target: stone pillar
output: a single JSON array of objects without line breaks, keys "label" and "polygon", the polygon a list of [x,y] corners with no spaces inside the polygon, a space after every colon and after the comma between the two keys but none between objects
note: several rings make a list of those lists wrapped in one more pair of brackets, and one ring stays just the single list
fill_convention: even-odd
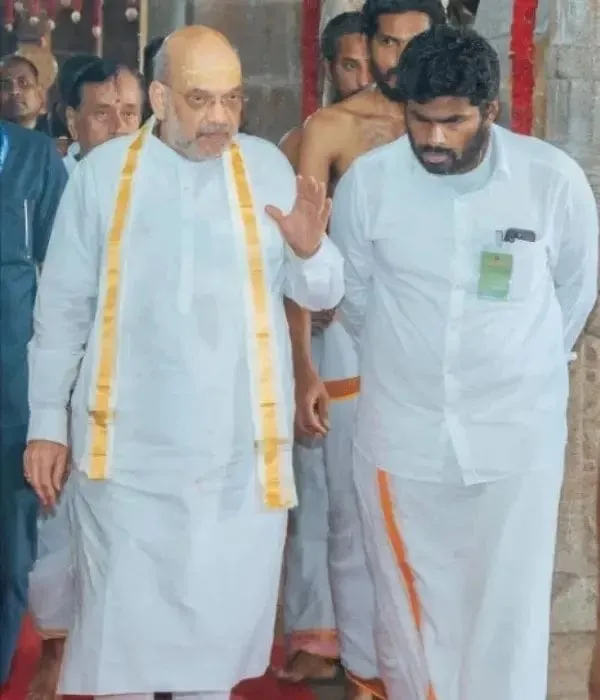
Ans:
[{"label": "stone pillar", "polygon": [[[553,607],[552,694],[561,700],[587,700],[586,687],[588,661],[596,623],[596,585],[598,566],[596,554],[595,521],[595,500],[600,437],[600,314],[597,307],[589,321],[578,348],[579,357],[572,369],[570,413],[570,440],[559,530]],[[546,134],[548,139],[565,150],[578,160],[587,173],[597,198],[600,194],[600,76],[597,68],[600,57],[600,5],[598,0],[553,0],[551,8],[547,76]]]},{"label": "stone pillar", "polygon": [[277,141],[290,129],[299,123],[301,116],[300,100],[301,94],[300,33],[302,0],[191,0],[187,21],[209,25],[223,32],[239,50],[244,68],[246,88],[249,99],[246,116],[246,126],[250,133]]},{"label": "stone pillar", "polygon": [[159,36],[164,36],[181,27],[186,25],[186,14],[189,3],[187,0],[177,0],[177,2],[165,2],[165,0],[146,0],[147,4],[146,10],[147,14],[147,31],[148,39],[152,39]]}]

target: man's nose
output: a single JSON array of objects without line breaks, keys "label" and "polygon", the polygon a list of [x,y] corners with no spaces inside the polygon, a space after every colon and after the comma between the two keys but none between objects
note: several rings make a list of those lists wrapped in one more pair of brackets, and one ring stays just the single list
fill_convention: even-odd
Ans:
[{"label": "man's nose", "polygon": [[445,138],[443,129],[440,124],[432,124],[430,130],[429,137],[428,141],[430,146],[441,146],[445,144]]},{"label": "man's nose", "polygon": [[357,79],[358,87],[362,89],[366,87],[372,82],[372,77],[369,70],[368,66],[364,66],[359,70]]},{"label": "man's nose", "polygon": [[123,117],[118,113],[115,120],[115,135],[117,136],[124,135],[128,133],[127,124]]},{"label": "man's nose", "polygon": [[218,98],[214,98],[209,108],[208,113],[208,121],[220,124],[227,123],[229,119],[229,114],[226,108],[224,107],[222,99]]}]

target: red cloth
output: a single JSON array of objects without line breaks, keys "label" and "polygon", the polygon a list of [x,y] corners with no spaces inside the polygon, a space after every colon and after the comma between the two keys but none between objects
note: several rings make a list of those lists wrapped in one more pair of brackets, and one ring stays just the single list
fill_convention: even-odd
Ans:
[{"label": "red cloth", "polygon": [[319,33],[320,11],[320,0],[303,0],[302,11],[301,46],[302,92],[302,110],[303,120],[315,112],[319,106],[318,84],[319,68]]},{"label": "red cloth", "polygon": [[531,134],[533,125],[535,84],[535,29],[538,0],[513,0],[513,9],[510,42],[511,76],[511,127],[514,132],[525,134]]}]

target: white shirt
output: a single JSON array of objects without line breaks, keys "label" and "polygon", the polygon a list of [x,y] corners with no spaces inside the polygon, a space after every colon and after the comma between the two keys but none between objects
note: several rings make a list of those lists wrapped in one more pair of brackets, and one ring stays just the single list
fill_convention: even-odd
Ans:
[{"label": "white shirt", "polygon": [[68,174],[71,175],[75,168],[78,162],[77,156],[79,155],[81,149],[79,143],[75,142],[70,144],[67,150],[66,154],[63,158],[63,163],[66,169]]},{"label": "white shirt", "polygon": [[[128,226],[123,234],[117,354],[113,384],[115,421],[111,479],[163,489],[166,479],[181,487],[181,479],[192,482],[208,476],[238,481],[247,477],[249,464],[255,465],[249,370],[246,348],[245,287],[241,278],[222,159],[194,163],[185,159],[154,137],[149,136],[135,174]],[[107,237],[113,215],[120,172],[131,137],[122,137],[96,148],[81,162],[70,179],[57,216],[36,302],[34,335],[30,348],[30,438],[66,442],[66,411],[72,386],[72,450],[75,469],[88,470],[86,439],[95,393],[94,366],[98,362],[102,313],[96,313],[102,285]],[[268,203],[289,212],[296,193],[295,176],[285,157],[275,146],[255,137],[239,136],[266,247],[268,302],[273,304],[273,336],[279,350],[285,395],[285,420],[292,435],[293,394],[289,336],[282,303],[283,294],[311,310],[335,306],[343,294],[342,258],[326,236],[318,253],[305,262],[295,256],[264,209]]]},{"label": "white shirt", "polygon": [[[583,171],[570,157],[547,143],[492,128],[490,177],[463,192],[452,177],[430,175],[418,164],[406,136],[359,158],[337,186],[330,234],[346,258],[346,295],[341,307],[342,321],[358,345],[361,381],[355,443],[379,467],[405,477],[430,481],[481,482],[560,463],[566,441],[567,359],[597,296],[598,218],[595,200]],[[514,259],[509,298],[503,301],[478,298],[478,285],[483,250],[510,253]],[[537,235],[534,243],[519,240],[497,248],[497,232],[513,228],[529,229]]]}]

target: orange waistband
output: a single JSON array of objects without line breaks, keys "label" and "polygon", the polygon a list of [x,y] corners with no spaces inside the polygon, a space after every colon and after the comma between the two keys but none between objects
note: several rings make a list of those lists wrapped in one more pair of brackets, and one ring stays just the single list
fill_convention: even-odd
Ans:
[{"label": "orange waistband", "polygon": [[331,401],[349,399],[355,397],[360,391],[360,377],[353,377],[351,378],[326,381],[325,386]]}]

